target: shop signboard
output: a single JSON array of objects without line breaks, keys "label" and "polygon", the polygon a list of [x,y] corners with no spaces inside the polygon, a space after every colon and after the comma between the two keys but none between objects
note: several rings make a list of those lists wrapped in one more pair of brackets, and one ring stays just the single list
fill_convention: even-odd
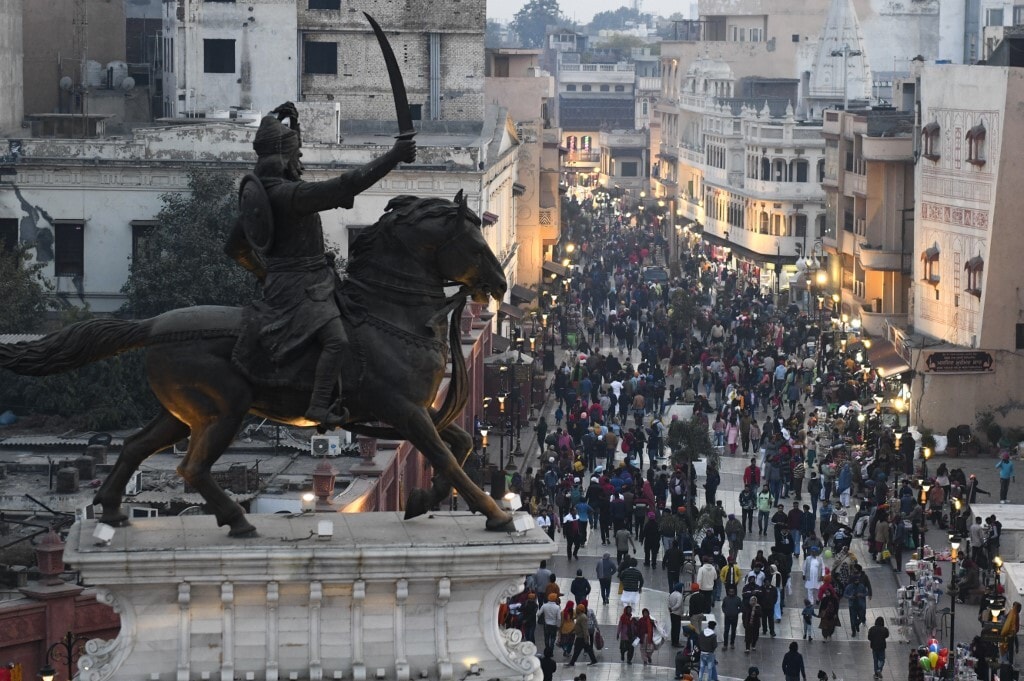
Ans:
[{"label": "shop signboard", "polygon": [[982,373],[994,371],[994,361],[991,353],[983,351],[937,351],[931,353],[926,360],[926,371],[934,373]]}]

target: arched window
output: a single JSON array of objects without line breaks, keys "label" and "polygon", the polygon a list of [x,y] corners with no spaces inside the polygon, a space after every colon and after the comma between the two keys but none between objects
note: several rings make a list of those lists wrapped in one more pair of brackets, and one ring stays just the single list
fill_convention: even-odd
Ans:
[{"label": "arched window", "polygon": [[788,169],[785,160],[781,159],[776,159],[773,163],[773,168],[772,179],[776,182],[784,182],[788,181],[787,171]]},{"label": "arched window", "polygon": [[808,163],[806,160],[798,159],[791,162],[791,170],[790,177],[796,182],[801,182],[806,183],[808,180]]}]

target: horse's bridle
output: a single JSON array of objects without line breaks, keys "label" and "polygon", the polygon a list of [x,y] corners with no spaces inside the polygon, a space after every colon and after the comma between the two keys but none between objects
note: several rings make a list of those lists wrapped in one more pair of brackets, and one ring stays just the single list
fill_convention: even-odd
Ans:
[{"label": "horse's bridle", "polygon": [[[422,304],[426,301],[436,305],[436,301],[443,301],[439,307],[443,307],[460,297],[464,297],[469,294],[469,287],[459,282],[449,281],[439,278],[433,279],[412,275],[408,273],[380,263],[374,263],[374,268],[384,272],[402,281],[409,282],[409,286],[384,282],[374,279],[361,280],[350,275],[347,280],[366,291],[371,291],[370,285],[401,295],[397,298],[392,298],[391,302],[407,306]],[[467,215],[465,200],[463,198],[458,204],[456,219],[458,223],[452,234],[434,249],[435,268],[439,269],[436,262],[437,254],[444,251],[451,244],[465,235],[473,223]],[[386,234],[390,242],[409,255],[416,256],[407,243],[388,230]],[[452,296],[446,298],[442,289],[448,286],[459,286],[459,291]]]}]

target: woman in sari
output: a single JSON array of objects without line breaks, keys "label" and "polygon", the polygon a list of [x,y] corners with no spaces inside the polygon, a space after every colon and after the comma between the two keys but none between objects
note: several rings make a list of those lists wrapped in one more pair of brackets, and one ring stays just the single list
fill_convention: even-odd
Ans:
[{"label": "woman in sari", "polygon": [[644,607],[641,618],[637,621],[637,635],[640,640],[640,649],[644,666],[651,664],[652,660],[652,656],[655,648],[653,639],[655,630],[654,620],[650,618],[650,613],[648,609]]},{"label": "woman in sari", "polygon": [[575,640],[574,627],[575,629],[575,605],[573,601],[569,600],[562,612],[558,643],[565,657],[569,657],[571,655]]},{"label": "woman in sari", "polygon": [[638,620],[632,616],[632,606],[626,605],[619,619],[616,631],[616,637],[619,642],[620,661],[625,661],[631,666],[634,654],[633,640],[637,637]]}]

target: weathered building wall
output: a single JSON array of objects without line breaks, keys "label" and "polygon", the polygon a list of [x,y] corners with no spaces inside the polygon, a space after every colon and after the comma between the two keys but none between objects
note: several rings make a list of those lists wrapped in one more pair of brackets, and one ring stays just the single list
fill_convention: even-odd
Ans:
[{"label": "weathered building wall", "polygon": [[0,98],[0,135],[18,135],[24,112],[23,85],[22,0],[8,0],[0,4],[0,93],[4,93]]},{"label": "weathered building wall", "polygon": [[[296,99],[298,63],[295,2],[288,0],[253,0],[241,3],[201,2],[197,0],[185,0],[177,12],[173,4],[168,4],[164,22],[165,50],[174,57],[165,61],[168,68],[164,75],[165,115],[185,115],[190,112],[206,112],[233,107],[268,112],[284,101]],[[234,41],[231,53],[233,57],[229,72],[208,72],[207,52],[217,40]]]},{"label": "weathered building wall", "polygon": [[[958,423],[973,423],[981,412],[992,411],[1003,425],[1024,424],[1024,405],[1018,393],[1024,371],[1017,343],[1017,330],[1023,303],[1017,282],[1019,278],[1019,254],[1024,246],[1024,236],[1017,226],[1024,204],[1019,188],[1024,180],[1024,171],[1014,152],[1014,142],[1024,131],[1024,68],[938,65],[926,68],[922,75],[922,124],[937,123],[940,131],[930,159],[923,155],[917,164],[914,251],[914,329],[918,332],[951,345],[930,349],[957,351],[976,349],[990,353],[994,360],[993,370],[981,373],[941,374],[928,371],[926,349],[912,368],[919,372],[914,384],[919,420],[926,426],[945,428]],[[967,132],[983,125],[986,137],[980,150],[969,143]],[[974,257],[982,257],[983,270],[972,281],[967,263]],[[929,272],[925,251],[936,247],[939,253]]]},{"label": "weathered building wall", "polygon": [[[188,169],[205,168],[241,175],[250,171],[256,159],[251,147],[254,128],[223,123],[138,130],[132,138],[86,140],[26,139],[17,173],[0,187],[0,218],[19,219],[19,239],[32,245],[32,254],[61,295],[74,304],[88,303],[95,313],[113,312],[124,302],[120,290],[128,276],[132,251],[132,222],[154,220],[162,205],[161,194],[187,190]],[[453,197],[461,189],[466,191],[470,207],[479,213],[489,208],[482,197],[491,194],[479,169],[481,150],[468,144],[448,147],[452,140],[421,138],[417,165],[402,166],[357,198],[353,210],[330,210],[322,214],[326,239],[343,254],[348,252],[350,227],[374,224],[394,194]],[[363,138],[346,147],[304,146],[305,179],[314,181],[333,177],[346,168],[362,164],[384,153],[391,144],[389,137],[372,142]],[[84,275],[80,280],[54,276],[54,225],[62,220],[84,223]]]}]

